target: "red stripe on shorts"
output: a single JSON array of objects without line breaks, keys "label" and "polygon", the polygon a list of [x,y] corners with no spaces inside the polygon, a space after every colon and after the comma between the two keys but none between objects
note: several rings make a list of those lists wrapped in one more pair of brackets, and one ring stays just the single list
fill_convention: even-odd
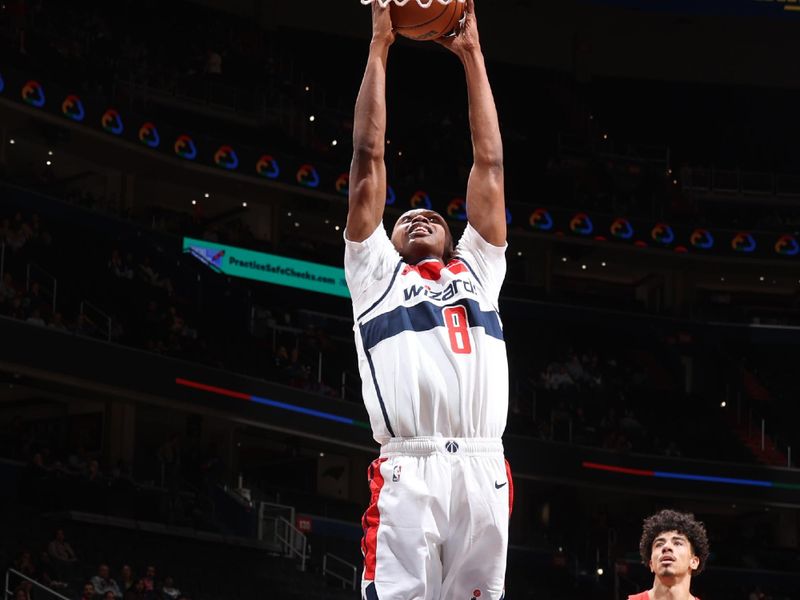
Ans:
[{"label": "red stripe on shorts", "polygon": [[509,494],[509,518],[513,510],[514,491],[513,482],[510,464],[505,460],[506,471],[509,488],[508,492]]},{"label": "red stripe on shorts", "polygon": [[378,503],[381,490],[384,484],[384,480],[380,470],[381,464],[388,459],[380,458],[372,462],[368,470],[368,476],[371,496],[369,505],[362,519],[362,526],[364,533],[361,544],[365,567],[364,574],[364,580],[374,580],[375,574],[377,543],[377,535],[380,518]]}]

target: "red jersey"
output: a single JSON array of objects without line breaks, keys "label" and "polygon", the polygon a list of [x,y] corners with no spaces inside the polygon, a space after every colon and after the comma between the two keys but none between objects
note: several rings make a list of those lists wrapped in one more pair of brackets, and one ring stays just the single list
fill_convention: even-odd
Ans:
[{"label": "red jersey", "polygon": [[[649,596],[647,591],[634,595],[629,596],[627,600],[649,600]],[[694,597],[694,600],[701,600],[697,597]]]}]

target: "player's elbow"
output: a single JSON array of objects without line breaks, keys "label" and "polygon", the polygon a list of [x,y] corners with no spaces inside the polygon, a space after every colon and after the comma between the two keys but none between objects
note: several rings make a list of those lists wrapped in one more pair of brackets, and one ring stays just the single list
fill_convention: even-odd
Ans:
[{"label": "player's elbow", "polygon": [[384,160],[385,151],[384,144],[380,141],[354,138],[353,161],[364,164],[368,164]]},{"label": "player's elbow", "polygon": [[504,166],[504,159],[502,149],[486,148],[484,149],[476,149],[474,156],[474,164],[483,170],[492,173],[498,173],[502,174]]}]

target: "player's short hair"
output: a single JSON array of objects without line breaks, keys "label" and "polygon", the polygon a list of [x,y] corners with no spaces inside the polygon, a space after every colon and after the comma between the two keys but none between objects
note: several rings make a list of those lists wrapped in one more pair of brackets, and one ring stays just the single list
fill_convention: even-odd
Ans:
[{"label": "player's short hair", "polygon": [[642,534],[639,547],[642,560],[646,565],[651,557],[653,543],[660,534],[669,531],[675,531],[685,536],[688,540],[694,554],[700,561],[695,573],[698,574],[703,571],[710,552],[706,529],[702,522],[697,521],[692,513],[682,513],[669,509],[664,509],[655,514],[648,517],[644,520]]}]

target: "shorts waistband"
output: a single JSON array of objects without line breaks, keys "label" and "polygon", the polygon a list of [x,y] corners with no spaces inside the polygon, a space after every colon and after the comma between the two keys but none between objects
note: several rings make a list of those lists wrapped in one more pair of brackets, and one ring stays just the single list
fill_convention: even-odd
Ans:
[{"label": "shorts waistband", "polygon": [[497,438],[455,438],[433,437],[413,437],[409,438],[392,438],[385,444],[381,446],[380,457],[388,457],[401,455],[406,456],[421,456],[437,454],[474,456],[479,455],[503,455],[504,450],[502,440]]}]

